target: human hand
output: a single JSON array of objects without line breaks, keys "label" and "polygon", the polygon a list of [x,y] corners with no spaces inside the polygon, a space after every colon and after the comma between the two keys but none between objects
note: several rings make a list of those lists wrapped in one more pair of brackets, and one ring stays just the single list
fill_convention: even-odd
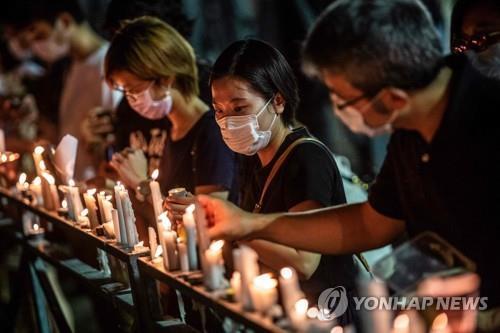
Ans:
[{"label": "human hand", "polygon": [[118,153],[114,154],[111,161],[110,160],[110,165],[116,170],[122,182],[127,186],[131,188],[135,189],[140,183],[148,178],[147,173],[147,160],[144,154],[141,150],[133,150],[135,151],[126,154]]},{"label": "human hand", "polygon": [[244,238],[254,231],[254,219],[257,215],[246,212],[236,206],[228,201],[212,197],[208,195],[198,195],[197,199],[204,208],[206,213],[207,222],[210,227],[209,232],[209,237],[212,239],[236,240]]},{"label": "human hand", "polygon": [[88,114],[82,125],[82,131],[86,141],[92,144],[102,144],[106,143],[108,136],[114,133],[114,127],[112,110],[110,110],[100,107],[96,107],[91,109]]},{"label": "human hand", "polygon": [[190,193],[186,191],[186,196],[182,197],[170,196],[166,197],[163,203],[163,208],[168,211],[170,216],[176,221],[181,221],[187,207],[195,202],[195,197]]}]

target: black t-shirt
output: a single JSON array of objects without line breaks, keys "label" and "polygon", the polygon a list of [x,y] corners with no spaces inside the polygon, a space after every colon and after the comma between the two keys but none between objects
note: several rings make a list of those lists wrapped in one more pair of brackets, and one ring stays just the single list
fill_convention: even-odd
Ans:
[{"label": "black t-shirt", "polygon": [[184,187],[193,194],[196,186],[209,185],[219,185],[230,191],[230,200],[234,198],[235,155],[224,143],[218,126],[214,118],[214,112],[211,110],[205,113],[182,139],[173,142],[168,134],[160,164],[160,176],[159,181],[163,193],[167,193],[171,188]]},{"label": "black t-shirt", "polygon": [[488,306],[500,306],[500,268],[499,261],[500,219],[498,207],[500,203],[500,132],[497,121],[500,110],[500,82],[485,78],[474,69],[464,57],[448,58],[448,64],[453,70],[450,88],[449,102],[441,123],[431,143],[427,143],[418,132],[407,130],[396,130],[391,137],[385,162],[369,194],[369,202],[378,212],[386,216],[406,221],[407,231],[411,237],[428,230],[435,232],[448,241],[476,263],[481,280],[481,295],[489,297]]},{"label": "black t-shirt", "polygon": [[[116,111],[115,130],[115,148],[118,152],[129,146],[130,133],[141,131],[148,142],[151,138],[151,130],[154,129],[167,130],[169,126],[169,121],[166,117],[159,120],[150,120],[143,117],[132,109],[125,97],[119,104]],[[199,81],[200,99],[209,105],[211,104],[211,96],[208,81],[209,83],[209,78],[211,66],[206,62],[202,60],[198,60],[197,63]]]},{"label": "black t-shirt", "polygon": [[[345,203],[346,200],[341,177],[332,155],[328,150],[314,143],[305,142],[295,147],[284,162],[267,189],[261,209],[261,213],[285,212],[300,203],[309,200],[315,200],[325,207]],[[301,286],[310,301],[316,303],[319,295],[324,289],[340,286],[352,289],[355,280],[356,272],[352,256],[348,255],[333,256],[329,255],[322,255],[319,266],[309,280],[301,282]],[[263,168],[257,156],[249,157],[246,163],[253,165],[254,174],[249,176],[250,181],[244,184],[241,206],[244,210],[252,211],[259,198],[268,175],[279,157],[291,143],[300,138],[311,136],[305,128],[298,128],[287,136],[270,163]],[[322,230],[310,230],[311,234]]]}]

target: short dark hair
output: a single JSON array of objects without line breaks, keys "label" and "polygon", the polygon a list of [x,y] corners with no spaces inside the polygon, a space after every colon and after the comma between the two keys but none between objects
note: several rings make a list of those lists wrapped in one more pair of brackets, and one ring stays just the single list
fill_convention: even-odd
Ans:
[{"label": "short dark hair", "polygon": [[391,86],[407,90],[413,90],[425,87],[435,78],[443,58],[443,51],[439,36],[428,11],[419,0],[374,0],[370,1],[356,0],[339,0],[327,8],[320,16],[312,28],[304,44],[303,51],[304,71],[314,74],[323,69],[328,69],[345,75],[351,84],[367,93],[373,93],[382,88]]},{"label": "short dark hair", "polygon": [[171,25],[175,29],[187,40],[191,37],[193,21],[187,18],[182,9],[182,2],[179,0],[111,0],[106,11],[105,21],[103,27],[108,33],[113,34],[120,28],[124,20],[129,20],[143,16],[151,16],[156,17]]},{"label": "short dark hair", "polygon": [[85,20],[85,16],[78,0],[16,0],[8,4],[13,15],[16,18],[10,22],[14,28],[19,29],[25,28],[35,21],[43,20],[53,24],[61,13],[69,13],[77,23],[81,23]]},{"label": "short dark hair", "polygon": [[212,72],[210,78],[210,85],[217,79],[229,76],[233,76],[248,82],[253,89],[262,95],[265,99],[269,99],[279,92],[285,100],[285,107],[282,117],[284,124],[288,126],[293,124],[295,119],[295,112],[299,102],[298,90],[295,76],[294,75],[292,69],[284,57],[276,48],[265,42],[254,39],[247,39],[234,42],[222,52],[213,65]]}]

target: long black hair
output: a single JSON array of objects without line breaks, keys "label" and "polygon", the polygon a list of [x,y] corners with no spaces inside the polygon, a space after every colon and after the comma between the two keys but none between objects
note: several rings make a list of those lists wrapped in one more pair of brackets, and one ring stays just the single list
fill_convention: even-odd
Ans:
[{"label": "long black hair", "polygon": [[210,86],[215,80],[229,76],[233,76],[248,82],[253,89],[262,95],[263,98],[267,100],[271,98],[279,92],[285,100],[285,108],[281,116],[284,123],[287,126],[293,125],[295,117],[295,112],[299,102],[298,90],[295,76],[292,69],[282,54],[276,48],[265,42],[254,39],[245,39],[233,43],[224,50],[214,63],[210,79]]}]

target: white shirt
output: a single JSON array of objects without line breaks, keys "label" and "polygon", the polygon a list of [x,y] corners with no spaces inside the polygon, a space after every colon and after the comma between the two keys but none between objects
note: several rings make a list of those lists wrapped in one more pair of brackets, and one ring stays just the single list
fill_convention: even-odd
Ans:
[{"label": "white shirt", "polygon": [[69,69],[64,84],[59,107],[59,137],[61,138],[66,134],[71,134],[79,140],[79,144],[76,164],[75,169],[75,178],[78,180],[85,180],[95,175],[95,168],[92,156],[86,149],[81,127],[90,110],[96,107],[101,107],[109,109],[114,109],[122,97],[122,93],[111,90],[104,80],[104,59],[110,43],[106,43],[82,61],[74,60]]}]

